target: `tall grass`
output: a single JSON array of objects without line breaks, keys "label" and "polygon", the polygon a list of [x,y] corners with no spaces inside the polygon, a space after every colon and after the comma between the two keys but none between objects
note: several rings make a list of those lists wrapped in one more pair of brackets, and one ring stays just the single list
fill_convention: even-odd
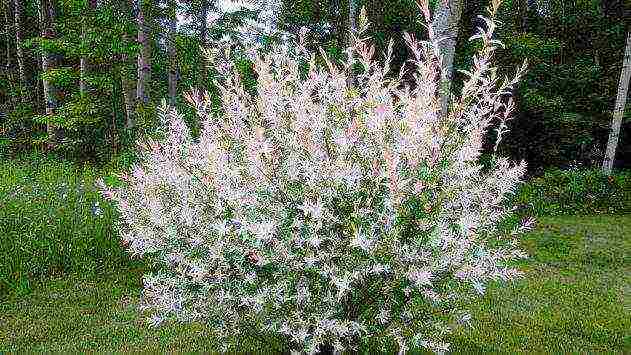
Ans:
[{"label": "tall grass", "polygon": [[25,293],[30,290],[30,280],[61,273],[74,272],[88,276],[95,275],[130,264],[129,258],[121,246],[113,223],[117,217],[114,208],[101,198],[94,186],[94,181],[98,173],[94,168],[78,166],[40,155],[29,155],[17,159],[0,162],[0,296],[10,292]]}]

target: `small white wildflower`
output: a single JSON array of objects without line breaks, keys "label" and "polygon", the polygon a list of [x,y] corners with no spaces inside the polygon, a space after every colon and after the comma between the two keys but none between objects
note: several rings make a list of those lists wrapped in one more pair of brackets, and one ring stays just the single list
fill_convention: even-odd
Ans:
[{"label": "small white wildflower", "polygon": [[373,247],[375,243],[375,240],[371,239],[367,236],[361,231],[361,228],[357,228],[359,229],[355,232],[353,239],[351,241],[350,245],[353,247],[361,249],[364,251],[369,252]]},{"label": "small white wildflower", "polygon": [[189,244],[190,242],[191,246],[196,247],[204,243],[204,239],[200,236],[196,236],[189,239]]},{"label": "small white wildflower", "polygon": [[291,330],[287,323],[283,323],[280,328],[280,330],[279,330],[281,334],[290,335],[291,335]]},{"label": "small white wildflower", "polygon": [[422,291],[422,294],[427,298],[433,302],[437,302],[441,299],[439,294],[434,291],[427,289]]},{"label": "small white wildflower", "polygon": [[213,224],[212,227],[217,233],[220,236],[224,236],[228,233],[229,229],[229,227],[227,221],[223,220],[225,221],[219,221]]},{"label": "small white wildflower", "polygon": [[321,202],[319,201],[314,202],[316,203],[311,203],[307,201],[305,201],[303,205],[299,207],[305,214],[305,215],[317,220],[318,219],[322,218],[324,213],[324,208]]},{"label": "small white wildflower", "polygon": [[412,289],[409,287],[405,287],[403,290],[404,294],[406,297],[410,297],[411,293],[412,293]]},{"label": "small white wildflower", "polygon": [[309,299],[309,295],[310,295],[308,288],[304,286],[301,286],[297,287],[296,299],[299,303],[303,303]]},{"label": "small white wildflower", "polygon": [[301,343],[305,341],[309,335],[309,333],[306,328],[300,327],[297,331],[293,332],[292,336],[297,342]]},{"label": "small white wildflower", "polygon": [[254,233],[257,237],[259,239],[265,242],[269,241],[273,236],[276,226],[271,221],[268,221],[264,222],[258,223],[253,226],[254,228]]},{"label": "small white wildflower", "polygon": [[190,268],[188,274],[195,279],[202,279],[203,277],[207,275],[207,271],[205,267],[201,265],[197,264],[194,264],[190,266]]},{"label": "small white wildflower", "polygon": [[458,323],[463,324],[470,326],[471,326],[470,322],[472,318],[471,314],[467,313],[463,313],[460,317],[459,316]]}]

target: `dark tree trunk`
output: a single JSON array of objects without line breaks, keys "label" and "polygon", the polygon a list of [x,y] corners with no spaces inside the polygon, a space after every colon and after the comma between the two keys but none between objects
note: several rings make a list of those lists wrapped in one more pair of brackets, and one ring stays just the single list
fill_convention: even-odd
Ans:
[{"label": "dark tree trunk", "polygon": [[167,43],[168,47],[169,64],[168,81],[168,89],[170,104],[175,106],[177,94],[177,57],[175,40],[176,30],[176,5],[175,0],[169,0],[168,5],[169,34]]},{"label": "dark tree trunk", "polygon": [[[88,59],[85,54],[80,57],[80,78],[79,89],[81,94],[86,94],[89,90],[86,78],[89,73],[90,69],[90,64]],[[97,6],[97,0],[89,0],[87,6],[87,14],[83,17],[82,32],[82,40],[85,46],[86,37],[86,33],[90,28],[89,23],[94,17]]]},{"label": "dark tree trunk", "polygon": [[528,13],[529,11],[528,0],[517,0],[516,4],[518,8],[518,17],[517,22],[518,20],[519,29],[521,33],[525,33],[527,32],[528,20]]},{"label": "dark tree trunk", "polygon": [[151,50],[148,26],[148,21],[146,17],[148,6],[151,0],[140,0],[137,20],[138,24],[138,42],[141,46],[139,55],[138,56],[138,74],[136,95],[137,103],[148,104],[150,99],[149,96],[149,88],[151,77]]},{"label": "dark tree trunk", "polygon": [[[121,58],[122,64],[120,72],[120,76],[122,88],[122,92],[125,109],[125,116],[126,122],[125,127],[128,129],[135,127],[136,88],[137,86],[137,70],[135,70],[131,59],[127,53],[124,53]],[[126,20],[133,20],[132,12],[133,6],[133,0],[126,0],[122,2],[122,11],[124,15],[130,17],[125,17]],[[122,39],[126,45],[133,41],[131,36],[123,32]]]}]

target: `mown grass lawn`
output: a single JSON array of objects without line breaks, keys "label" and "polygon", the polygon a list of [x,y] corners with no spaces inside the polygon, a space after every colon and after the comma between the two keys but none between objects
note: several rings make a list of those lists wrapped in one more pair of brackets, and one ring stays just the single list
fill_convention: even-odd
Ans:
[{"label": "mown grass lawn", "polygon": [[[478,304],[473,307],[474,327],[458,331],[452,338],[452,349],[461,353],[482,352],[585,352],[631,353],[631,215],[621,216],[590,216],[541,218],[535,231],[524,237],[523,242],[533,257],[522,265],[527,274],[526,278],[504,287],[494,285]],[[178,325],[173,324],[157,329],[148,329],[136,315],[134,305],[140,293],[141,270],[128,270],[89,279],[72,275],[40,282],[28,296],[10,298],[0,303],[0,351],[214,351],[217,347],[210,332],[200,324]],[[279,351],[278,342],[251,337],[244,339],[240,348],[244,351]]]}]

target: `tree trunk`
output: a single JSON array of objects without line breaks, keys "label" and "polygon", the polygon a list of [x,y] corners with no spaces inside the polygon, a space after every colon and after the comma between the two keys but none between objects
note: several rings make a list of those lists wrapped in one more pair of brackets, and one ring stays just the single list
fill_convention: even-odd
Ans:
[{"label": "tree trunk", "polygon": [[[40,22],[42,26],[41,33],[42,38],[53,39],[55,36],[54,29],[55,13],[52,0],[40,0],[39,4]],[[57,98],[57,89],[53,84],[44,78],[43,82],[44,100],[46,104],[45,112],[47,116],[55,115],[55,111],[58,105]],[[59,144],[62,138],[62,130],[52,123],[47,123],[47,130],[49,137],[48,148],[53,149]],[[56,66],[54,53],[46,52],[42,52],[42,71],[45,73]]]},{"label": "tree trunk", "polygon": [[[358,0],[349,0],[349,30],[354,34],[356,34],[357,28],[357,19],[356,21],[357,13],[357,6],[356,1]],[[349,35],[349,44],[352,44],[351,40]]]},{"label": "tree trunk", "polygon": [[123,93],[124,102],[125,106],[125,113],[126,123],[125,127],[128,129],[133,128],[135,124],[134,116],[135,108],[135,86],[133,82],[127,78],[126,74],[121,72],[121,81]]},{"label": "tree trunk", "polygon": [[[134,118],[135,106],[135,99],[136,95],[135,90],[135,83],[129,79],[128,75],[133,73],[129,73],[125,70],[122,70],[120,74],[121,78],[122,90],[123,97],[124,99],[126,119],[126,123],[125,127],[128,129],[133,128],[135,124]],[[122,58],[123,64],[123,68],[128,68],[129,64],[129,58],[127,54],[123,54]],[[129,37],[125,34],[123,34],[123,40],[125,43],[129,42]]]},{"label": "tree trunk", "polygon": [[[6,22],[6,8],[5,1],[1,1],[2,9],[2,31],[3,29],[2,36],[3,39],[2,46],[3,53],[5,53],[5,49],[8,48],[10,42],[9,37],[10,30],[8,22]],[[8,56],[3,55],[0,65],[3,75],[6,67],[7,68],[5,61],[9,59]]]},{"label": "tree trunk", "polygon": [[148,91],[151,78],[151,49],[146,16],[147,4],[150,0],[140,0],[137,20],[138,24],[138,42],[141,46],[139,55],[138,56],[138,72],[136,96],[138,103],[149,104],[149,95]]},{"label": "tree trunk", "polygon": [[[83,95],[85,94],[87,90],[86,79],[86,75],[88,70],[87,65],[88,67],[87,59],[84,54],[80,59],[80,75],[79,88],[79,92]],[[84,41],[85,35],[85,28],[83,28],[82,31],[82,41]]]},{"label": "tree trunk", "polygon": [[[42,80],[38,80],[36,75],[35,80],[37,84],[37,94],[35,95],[36,99],[35,100],[36,112],[40,113],[45,111],[45,99],[44,101],[45,94]],[[43,58],[42,54],[37,54],[37,60],[38,70],[43,73]]]},{"label": "tree trunk", "polygon": [[2,68],[4,76],[6,74],[7,83],[8,87],[6,99],[6,104],[5,108],[7,113],[15,107],[13,97],[9,92],[12,91],[13,81],[14,83],[13,76],[14,69],[13,64],[12,45],[13,39],[11,33],[13,26],[12,0],[6,0],[2,2],[5,27],[5,33],[6,59]]},{"label": "tree trunk", "polygon": [[20,88],[21,95],[20,95],[22,102],[28,102],[28,95],[26,75],[25,68],[25,61],[24,52],[22,48],[22,43],[24,39],[23,35],[22,24],[22,18],[24,9],[22,0],[14,0],[14,26],[16,45],[16,55],[17,59]]},{"label": "tree trunk", "polygon": [[527,31],[528,19],[528,11],[529,9],[528,0],[517,0],[518,14],[519,18],[517,19],[519,27],[521,33],[526,33]]},{"label": "tree trunk", "polygon": [[6,41],[6,62],[5,64],[7,75],[12,68],[12,64],[11,43],[11,38],[10,34],[13,27],[13,19],[11,2],[10,0],[6,0],[6,2],[3,2],[4,6],[3,10],[4,14],[5,23],[6,29],[5,35]]},{"label": "tree trunk", "polygon": [[200,15],[200,40],[202,45],[206,45],[207,41],[208,28],[207,23],[208,18],[209,2],[207,1],[202,1]]},{"label": "tree trunk", "polygon": [[[112,88],[112,95],[114,99],[112,101],[111,124],[110,128],[112,152],[115,156],[118,152],[120,141],[117,122],[118,112],[120,112],[119,108],[120,100],[120,94],[118,82],[114,81]],[[117,63],[112,63],[107,70],[111,73],[113,78],[122,77],[121,72],[121,62]],[[121,87],[124,92],[125,87]]]},{"label": "tree trunk", "polygon": [[607,146],[603,164],[603,172],[610,175],[612,172],[619,136],[620,129],[626,104],[629,82],[631,79],[631,28],[628,29],[623,65],[620,78],[617,97]]},{"label": "tree trunk", "polygon": [[168,84],[168,88],[170,104],[175,106],[177,94],[177,57],[175,44],[176,26],[176,5],[175,0],[169,0],[168,4],[169,18],[169,37],[167,42],[168,48],[169,63]]},{"label": "tree trunk", "polygon": [[[132,129],[135,125],[136,89],[137,80],[136,75],[137,70],[133,69],[133,64],[128,54],[124,52],[122,55],[122,64],[120,74],[125,110],[125,120],[126,118],[125,129]],[[132,14],[133,4],[133,0],[121,2],[122,8],[124,14]],[[125,44],[127,44],[133,41],[130,37],[128,33],[124,32],[123,31],[122,38]],[[129,18],[125,18],[125,20],[134,20],[130,16]]]},{"label": "tree trunk", "polygon": [[441,98],[440,107],[442,116],[447,114],[451,95],[451,85],[453,74],[453,64],[458,34],[460,18],[462,14],[463,4],[463,0],[447,0],[445,5],[440,5],[439,9],[435,12],[435,16],[431,26],[434,33],[437,39],[444,39],[439,43],[439,47],[442,58],[441,87]]},{"label": "tree trunk", "polygon": [[[90,69],[89,67],[90,65],[88,59],[85,54],[80,57],[80,75],[79,90],[81,94],[86,94],[88,90],[88,86],[86,80],[88,74]],[[82,32],[82,36],[81,34],[83,44],[85,47],[86,36],[86,32],[88,29],[88,19],[92,19],[95,14],[95,11],[97,7],[97,0],[89,0],[88,3],[87,14],[83,17]]]}]

